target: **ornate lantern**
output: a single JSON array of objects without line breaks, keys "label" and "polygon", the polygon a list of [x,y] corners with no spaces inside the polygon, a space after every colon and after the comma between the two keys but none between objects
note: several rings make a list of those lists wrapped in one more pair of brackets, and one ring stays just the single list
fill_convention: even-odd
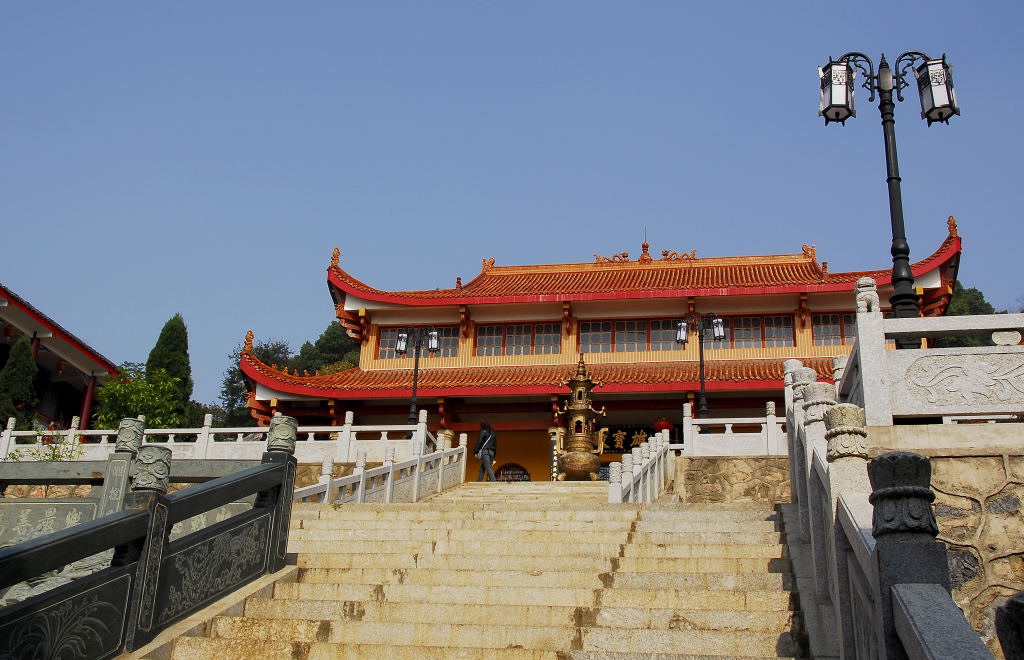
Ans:
[{"label": "ornate lantern", "polygon": [[846,62],[830,61],[826,66],[818,68],[821,85],[819,111],[819,115],[824,117],[826,125],[831,122],[845,123],[848,118],[856,116],[854,105],[854,78],[855,74],[851,66]]},{"label": "ornate lantern", "polygon": [[407,353],[408,334],[404,332],[397,334],[396,344],[395,351],[396,354],[403,355]]},{"label": "ornate lantern", "polygon": [[948,123],[949,117],[960,114],[951,76],[951,67],[947,62],[944,55],[942,59],[928,60],[915,70],[921,102],[922,111],[921,116],[928,121],[929,127],[932,123],[939,122]]},{"label": "ornate lantern", "polygon": [[676,323],[677,329],[675,341],[679,344],[685,345],[688,341],[688,325],[687,321],[680,321]]}]

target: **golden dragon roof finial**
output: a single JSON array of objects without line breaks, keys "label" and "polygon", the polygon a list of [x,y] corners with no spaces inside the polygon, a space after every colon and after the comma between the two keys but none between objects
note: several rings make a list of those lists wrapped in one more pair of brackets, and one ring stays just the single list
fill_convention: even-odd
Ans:
[{"label": "golden dragon roof finial", "polygon": [[251,329],[246,332],[244,343],[242,350],[243,353],[250,353],[253,349],[254,332]]},{"label": "golden dragon roof finial", "polygon": [[957,223],[953,215],[948,217],[947,224],[948,229],[950,237],[959,237]]},{"label": "golden dragon roof finial", "polygon": [[330,265],[333,267],[337,267],[339,265],[340,257],[340,249],[337,247],[335,247],[332,252],[331,263]]}]

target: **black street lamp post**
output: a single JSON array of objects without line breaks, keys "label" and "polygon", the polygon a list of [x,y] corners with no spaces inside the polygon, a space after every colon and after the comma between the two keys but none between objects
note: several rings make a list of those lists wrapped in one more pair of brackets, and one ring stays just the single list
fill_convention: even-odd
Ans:
[{"label": "black street lamp post", "polygon": [[[891,253],[893,261],[892,276],[893,293],[889,302],[896,318],[912,318],[920,316],[919,297],[914,288],[914,279],[909,260],[910,251],[905,230],[894,125],[894,110],[893,91],[900,102],[904,100],[902,90],[911,84],[906,79],[911,69],[916,77],[922,108],[922,117],[930,124],[937,122],[948,123],[949,118],[960,113],[952,83],[951,68],[944,57],[935,60],[921,51],[907,51],[895,59],[895,69],[891,69],[884,56],[880,58],[877,76],[872,59],[859,52],[848,53],[820,68],[821,90],[819,114],[825,118],[826,125],[833,122],[844,124],[847,119],[856,116],[854,105],[855,69],[864,76],[863,88],[869,91],[869,103],[878,95],[884,139],[892,238]],[[901,338],[896,340],[898,348],[919,348],[920,340],[913,338]]]},{"label": "black street lamp post", "polygon": [[725,339],[724,320],[715,313],[698,314],[688,313],[677,323],[676,342],[684,347],[688,341],[689,329],[691,324],[698,337],[699,355],[699,369],[700,391],[698,402],[698,418],[705,419],[709,417],[709,410],[706,393],[704,343],[705,331],[712,330],[712,340],[716,341]]},{"label": "black street lamp post", "polygon": [[412,390],[410,408],[408,416],[408,423],[414,426],[417,422],[417,396],[419,364],[420,355],[425,346],[431,355],[439,349],[439,335],[436,329],[429,327],[409,327],[405,332],[397,334],[395,353],[403,355],[407,354],[409,345],[411,341],[414,354],[414,365]]}]

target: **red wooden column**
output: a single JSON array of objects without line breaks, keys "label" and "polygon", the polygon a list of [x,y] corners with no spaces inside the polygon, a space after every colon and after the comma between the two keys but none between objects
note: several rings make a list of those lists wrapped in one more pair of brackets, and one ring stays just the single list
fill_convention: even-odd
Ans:
[{"label": "red wooden column", "polygon": [[41,344],[41,338],[37,336],[33,335],[31,342],[31,353],[33,361],[36,361],[37,359]]},{"label": "red wooden column", "polygon": [[94,399],[96,382],[97,380],[95,375],[90,375],[90,377],[84,394],[80,416],[79,430],[84,430],[89,428],[89,422]]}]

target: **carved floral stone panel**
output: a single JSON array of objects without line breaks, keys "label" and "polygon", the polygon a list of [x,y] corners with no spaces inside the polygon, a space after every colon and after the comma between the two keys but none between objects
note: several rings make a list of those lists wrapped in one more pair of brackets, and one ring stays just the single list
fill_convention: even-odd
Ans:
[{"label": "carved floral stone panel", "polygon": [[931,355],[919,358],[908,367],[903,382],[907,392],[920,402],[939,407],[962,407],[969,408],[1011,403],[1024,403],[1024,355],[1018,354],[989,353],[985,354],[951,355]]}]

